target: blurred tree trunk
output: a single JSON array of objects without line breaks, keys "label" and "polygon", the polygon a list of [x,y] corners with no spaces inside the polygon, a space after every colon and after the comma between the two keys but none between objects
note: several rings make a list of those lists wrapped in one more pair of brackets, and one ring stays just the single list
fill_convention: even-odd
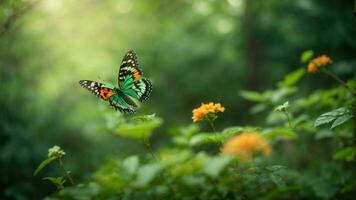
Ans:
[{"label": "blurred tree trunk", "polygon": [[245,9],[244,13],[242,26],[244,37],[244,43],[245,55],[247,67],[247,89],[252,90],[262,90],[261,83],[265,83],[264,78],[265,77],[261,53],[262,53],[262,47],[259,36],[258,31],[258,23],[257,25],[258,14],[259,14],[256,7],[259,2],[250,0],[245,0]]}]

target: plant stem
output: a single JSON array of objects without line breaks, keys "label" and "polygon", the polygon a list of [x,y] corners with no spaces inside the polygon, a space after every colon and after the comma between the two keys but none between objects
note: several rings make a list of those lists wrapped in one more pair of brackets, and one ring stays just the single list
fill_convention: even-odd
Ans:
[{"label": "plant stem", "polygon": [[58,158],[60,166],[69,180],[73,186],[75,185],[73,180],[70,174],[71,173],[67,173],[69,172],[65,169],[64,164],[61,158],[59,156],[59,160]]},{"label": "plant stem", "polygon": [[153,151],[150,143],[148,138],[143,138],[143,142],[147,148],[147,149],[151,155],[152,157],[153,158],[157,161],[159,161],[157,157],[155,155]]},{"label": "plant stem", "polygon": [[214,124],[212,119],[208,117],[207,116],[207,120],[211,127],[214,133],[215,137],[215,139],[219,142],[219,146],[222,146],[222,142],[218,139],[218,137]]},{"label": "plant stem", "polygon": [[346,83],[335,74],[331,72],[324,68],[322,71],[326,74],[330,76],[342,85],[355,97],[356,97],[356,92],[352,90],[351,89]]},{"label": "plant stem", "polygon": [[289,126],[289,128],[293,129],[291,122],[289,117],[288,112],[284,112],[284,113],[286,116]]}]

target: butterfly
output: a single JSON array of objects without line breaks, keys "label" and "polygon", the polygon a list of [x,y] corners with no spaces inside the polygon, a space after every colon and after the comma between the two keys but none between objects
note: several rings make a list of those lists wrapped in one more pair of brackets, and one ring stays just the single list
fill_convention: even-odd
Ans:
[{"label": "butterfly", "polygon": [[121,63],[118,75],[118,87],[111,85],[89,80],[80,80],[79,83],[81,86],[85,88],[98,97],[100,97],[104,100],[109,102],[110,106],[114,109],[124,113],[133,113],[137,107],[134,99],[143,102],[147,101],[152,91],[152,84],[150,80],[146,78],[142,77],[143,73],[138,61],[136,53],[132,49],[125,54],[125,55]]}]

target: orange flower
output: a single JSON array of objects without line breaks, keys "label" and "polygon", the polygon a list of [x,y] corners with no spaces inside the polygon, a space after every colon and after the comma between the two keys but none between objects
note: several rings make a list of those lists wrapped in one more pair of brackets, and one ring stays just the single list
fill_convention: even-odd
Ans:
[{"label": "orange flower", "polygon": [[332,62],[331,58],[326,55],[323,55],[319,56],[315,58],[310,61],[307,68],[308,68],[308,72],[311,73],[315,73],[320,69],[326,66],[327,65],[332,63]]},{"label": "orange flower", "polygon": [[265,155],[266,155],[270,154],[272,150],[271,148],[265,139],[256,133],[252,132],[245,132],[237,136],[235,136],[229,139],[223,146],[221,151],[223,155],[234,155],[244,160],[251,158],[255,153],[261,153]]},{"label": "orange flower", "polygon": [[202,103],[200,107],[199,108],[193,109],[192,113],[193,113],[192,119],[194,123],[200,120],[209,114],[214,114],[218,112],[224,112],[225,108],[220,105],[222,104],[218,103],[215,103],[211,102],[207,104]]}]

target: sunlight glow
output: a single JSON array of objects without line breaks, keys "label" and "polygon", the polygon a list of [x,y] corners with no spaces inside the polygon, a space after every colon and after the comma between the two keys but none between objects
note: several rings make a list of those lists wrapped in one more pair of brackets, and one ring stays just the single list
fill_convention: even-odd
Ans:
[{"label": "sunlight glow", "polygon": [[199,2],[195,2],[192,7],[195,12],[202,15],[206,16],[209,15],[212,11],[212,9],[211,4],[205,1],[197,1]]},{"label": "sunlight glow", "polygon": [[62,6],[62,1],[58,0],[48,0],[44,2],[44,6],[50,11],[54,11],[59,10]]},{"label": "sunlight glow", "polygon": [[221,19],[217,22],[216,27],[217,31],[222,34],[228,33],[232,31],[233,27],[232,22],[230,20],[226,19]]},{"label": "sunlight glow", "polygon": [[133,3],[130,1],[126,0],[122,0],[118,2],[117,5],[117,9],[119,12],[125,14],[123,13],[127,13],[131,11],[133,7]]},{"label": "sunlight glow", "polygon": [[243,2],[243,0],[227,0],[230,6],[231,5],[232,7],[239,8],[242,6]]}]

